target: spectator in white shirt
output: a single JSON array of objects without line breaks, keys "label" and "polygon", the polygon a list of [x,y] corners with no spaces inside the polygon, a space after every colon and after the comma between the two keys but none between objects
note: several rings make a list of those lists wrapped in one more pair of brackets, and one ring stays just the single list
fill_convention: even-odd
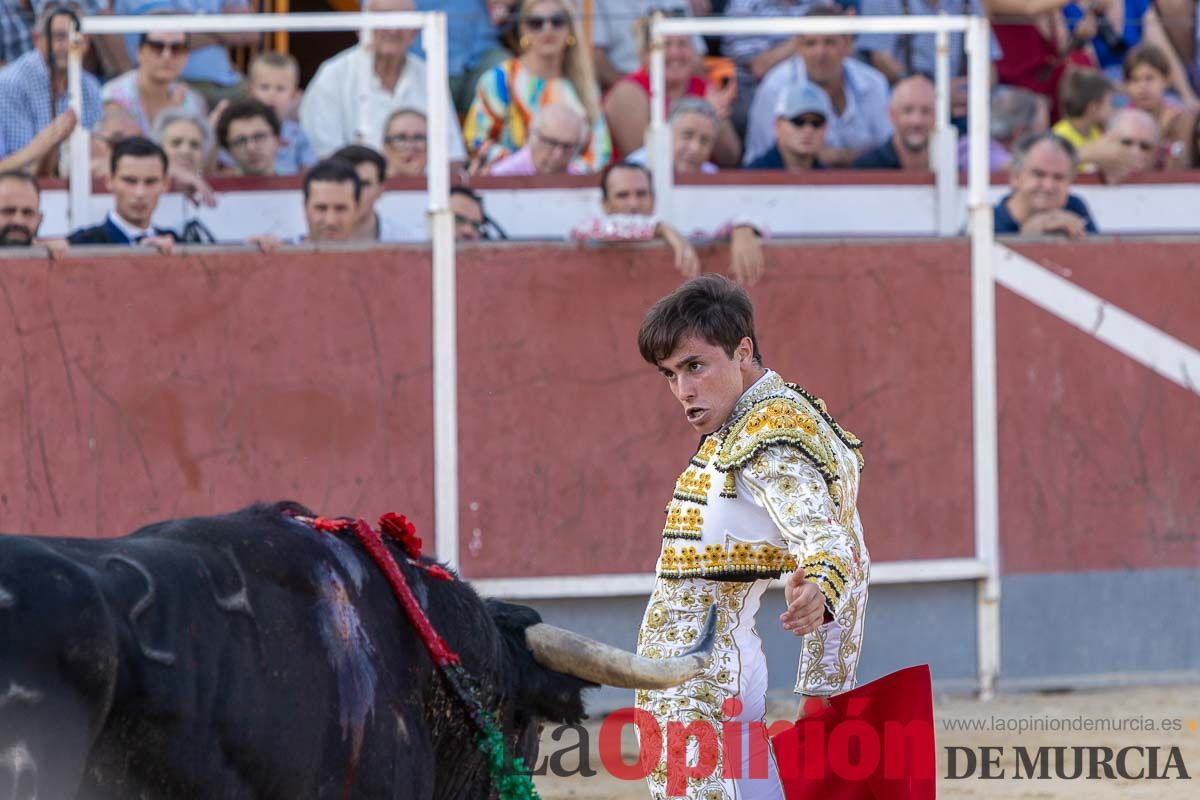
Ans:
[{"label": "spectator in white shirt", "polygon": [[[348,144],[357,143],[381,149],[385,122],[394,109],[415,107],[428,113],[426,91],[426,63],[408,52],[415,35],[415,30],[381,30],[373,31],[370,48],[361,43],[340,53],[322,64],[306,90],[299,111],[300,122],[318,156],[323,157]],[[451,110],[446,119],[450,162],[466,163],[466,152],[457,116]],[[365,0],[364,10],[373,12],[413,11],[413,0]],[[364,89],[369,96],[364,119],[360,120],[360,94]]]},{"label": "spectator in white shirt", "polygon": [[[790,85],[808,80],[823,89],[832,103],[834,115],[827,125],[825,149],[819,159],[827,167],[846,166],[864,152],[884,142],[893,133],[888,110],[890,93],[887,79],[877,70],[851,57],[855,39],[852,35],[822,34],[796,36],[797,55],[779,63],[768,72],[755,94],[750,111],[743,163],[748,165],[771,148],[775,138],[775,110],[779,96]],[[817,17],[842,16],[842,11],[836,7],[811,8],[804,16]]]}]

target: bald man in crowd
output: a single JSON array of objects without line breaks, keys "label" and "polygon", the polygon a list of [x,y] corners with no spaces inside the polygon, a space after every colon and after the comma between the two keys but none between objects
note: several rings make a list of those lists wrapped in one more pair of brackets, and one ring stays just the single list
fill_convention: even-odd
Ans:
[{"label": "bald man in crowd", "polygon": [[1160,143],[1160,133],[1158,125],[1154,118],[1146,112],[1131,106],[1116,111],[1110,119],[1106,136],[1129,153],[1132,163],[1129,175],[1135,175],[1155,169],[1156,165],[1155,155]]},{"label": "bald man in crowd", "polygon": [[577,157],[583,148],[589,127],[584,118],[572,108],[562,103],[553,103],[543,107],[536,112],[532,120],[531,133],[525,145],[517,151],[491,165],[488,174],[495,176],[522,176],[568,174],[583,174],[588,171],[587,164]]},{"label": "bald man in crowd", "polygon": [[913,75],[898,82],[893,88],[889,106],[889,118],[893,126],[893,132],[890,138],[877,147],[861,155],[851,165],[853,169],[869,169],[929,170],[930,166],[929,152],[931,137],[935,123],[935,91],[933,83],[922,75]]}]

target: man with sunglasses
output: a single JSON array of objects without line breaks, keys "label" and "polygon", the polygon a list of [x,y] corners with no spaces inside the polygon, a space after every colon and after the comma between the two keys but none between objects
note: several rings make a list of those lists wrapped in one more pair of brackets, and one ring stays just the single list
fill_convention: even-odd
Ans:
[{"label": "man with sunglasses", "polygon": [[826,125],[833,112],[828,97],[822,89],[814,84],[805,81],[791,85],[780,98],[776,108],[776,142],[771,149],[754,161],[747,165],[747,169],[769,169],[799,172],[825,168],[818,157],[824,145]]},{"label": "man with sunglasses", "polygon": [[207,112],[207,105],[202,96],[179,80],[190,50],[188,34],[176,32],[141,33],[137,51],[138,67],[104,84],[101,96],[105,104],[114,103],[129,112],[138,122],[142,136],[152,136],[154,122],[161,112],[169,108],[179,108],[191,116],[204,117]]},{"label": "man with sunglasses", "polygon": [[[47,3],[41,7],[33,31],[34,48],[0,69],[0,158],[20,153],[21,157],[4,164],[4,168],[32,168],[39,174],[57,174],[59,150],[58,144],[65,140],[78,121],[68,109],[67,68],[70,32],[75,23],[71,15],[84,16],[84,9],[76,3]],[[95,76],[84,71],[82,80],[83,98],[83,125],[90,129],[100,117],[100,86]],[[48,128],[55,123],[53,140],[39,154],[26,150],[44,129]]]},{"label": "man with sunglasses", "polygon": [[529,140],[520,150],[499,160],[489,168],[488,174],[495,176],[523,176],[569,174],[586,174],[587,165],[577,158],[589,129],[583,117],[571,107],[561,103],[554,103],[540,108],[533,118]]}]

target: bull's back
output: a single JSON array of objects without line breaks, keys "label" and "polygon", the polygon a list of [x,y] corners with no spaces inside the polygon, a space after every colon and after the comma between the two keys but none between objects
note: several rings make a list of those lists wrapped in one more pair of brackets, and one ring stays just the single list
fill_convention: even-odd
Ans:
[{"label": "bull's back", "polygon": [[[401,715],[418,713],[419,706],[380,713],[401,692],[383,661],[395,653],[397,616],[390,596],[367,598],[385,588],[351,545],[277,514],[247,513],[154,525],[125,538],[105,540],[0,537],[0,698],[10,677],[36,700],[29,709],[73,708],[55,732],[46,718],[14,717],[0,700],[0,758],[14,745],[2,736],[25,737],[16,761],[38,765],[21,779],[38,782],[37,796],[101,800],[131,797],[292,797],[359,796],[369,778],[414,780],[390,743]],[[71,778],[48,789],[48,769]],[[382,767],[374,762],[381,745],[386,751]],[[55,750],[55,740],[72,746]]]}]

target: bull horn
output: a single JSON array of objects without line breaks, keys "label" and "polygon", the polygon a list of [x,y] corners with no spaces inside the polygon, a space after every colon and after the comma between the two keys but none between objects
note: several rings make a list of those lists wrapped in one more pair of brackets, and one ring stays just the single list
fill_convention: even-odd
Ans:
[{"label": "bull horn", "polygon": [[694,646],[680,656],[658,660],[644,657],[549,624],[539,623],[528,627],[525,632],[527,645],[536,660],[544,667],[598,684],[622,688],[645,689],[664,689],[679,685],[701,673],[709,665],[716,634],[716,604],[709,607],[700,638]]}]

